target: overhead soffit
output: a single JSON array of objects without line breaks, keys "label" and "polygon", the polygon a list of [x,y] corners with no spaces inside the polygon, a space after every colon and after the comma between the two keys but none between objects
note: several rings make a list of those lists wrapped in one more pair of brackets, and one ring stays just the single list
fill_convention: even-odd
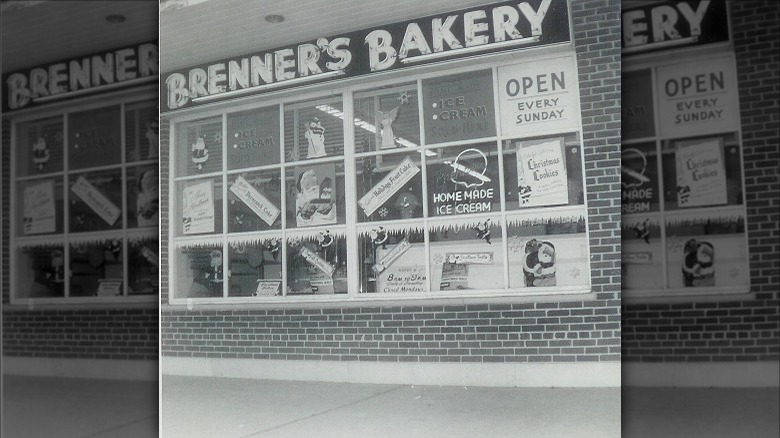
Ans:
[{"label": "overhead soffit", "polygon": [[[3,2],[2,17],[2,72],[10,72],[56,61],[123,47],[143,42],[156,40],[158,36],[158,3],[154,1],[134,1],[51,1],[19,2],[23,5],[14,6],[12,2]],[[116,24],[109,23],[105,17],[112,14],[120,14],[126,16],[126,21]]]},{"label": "overhead soffit", "polygon": [[[171,7],[163,8],[160,16],[161,26],[160,34],[161,72],[165,73],[206,62],[248,54],[314,39],[411,19],[496,2],[481,0],[364,0],[360,1],[350,0],[259,0],[195,0],[194,4],[186,4],[194,0],[164,0]],[[270,14],[284,15],[284,23],[274,24],[266,22],[264,17]]]}]

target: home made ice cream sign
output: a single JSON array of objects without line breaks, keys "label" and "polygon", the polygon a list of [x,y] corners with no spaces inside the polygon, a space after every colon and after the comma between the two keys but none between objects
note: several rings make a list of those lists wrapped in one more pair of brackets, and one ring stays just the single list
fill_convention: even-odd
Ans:
[{"label": "home made ice cream sign", "polygon": [[570,41],[568,9],[567,0],[529,0],[521,2],[505,2],[447,13],[329,37],[321,37],[311,41],[197,66],[168,74],[161,83],[164,110],[172,110],[205,103],[222,98],[236,97],[329,80],[381,72],[495,52]]}]

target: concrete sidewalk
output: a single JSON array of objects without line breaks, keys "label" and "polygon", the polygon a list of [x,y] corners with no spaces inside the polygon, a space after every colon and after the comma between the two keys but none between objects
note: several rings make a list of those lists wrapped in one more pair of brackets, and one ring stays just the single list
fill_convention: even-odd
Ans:
[{"label": "concrete sidewalk", "polygon": [[620,436],[620,392],[619,388],[603,389],[497,388],[384,385],[204,378],[163,376],[162,430],[164,438],[195,437],[482,437],[589,437],[608,438]]},{"label": "concrete sidewalk", "polygon": [[158,436],[158,382],[116,381],[46,377],[28,377],[3,375],[3,409],[2,438],[150,438]]},{"label": "concrete sidewalk", "polygon": [[629,438],[732,438],[736,437],[757,438],[780,438],[780,388],[651,388],[624,387],[622,391],[622,420],[623,436]]}]

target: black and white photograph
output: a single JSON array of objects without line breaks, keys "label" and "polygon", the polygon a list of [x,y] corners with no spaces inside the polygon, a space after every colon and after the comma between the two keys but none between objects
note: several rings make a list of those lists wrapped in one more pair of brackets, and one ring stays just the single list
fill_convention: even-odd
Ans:
[{"label": "black and white photograph", "polygon": [[15,438],[381,437],[776,438],[780,431],[780,3],[773,0],[298,0],[0,0],[1,138],[0,163],[0,279],[1,293],[0,436]]}]

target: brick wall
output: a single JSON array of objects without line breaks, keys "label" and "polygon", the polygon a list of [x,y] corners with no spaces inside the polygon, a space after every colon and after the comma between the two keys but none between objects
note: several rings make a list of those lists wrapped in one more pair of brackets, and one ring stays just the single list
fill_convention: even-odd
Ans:
[{"label": "brick wall", "polygon": [[[246,309],[205,307],[192,310],[167,304],[168,290],[166,258],[168,241],[163,237],[161,352],[166,356],[192,357],[364,361],[459,362],[560,362],[620,360],[619,175],[620,144],[619,140],[620,52],[619,3],[615,0],[576,2],[572,7],[574,19],[574,35],[580,74],[591,246],[591,275],[596,299],[585,301],[572,297],[553,303],[535,303],[530,299],[488,299],[478,304],[424,305],[404,303],[387,306],[346,304],[341,307],[331,304],[316,308],[286,304],[283,308],[263,309],[256,305]],[[163,206],[167,205],[168,124],[164,121],[161,125],[161,160],[164,178],[161,201]]]},{"label": "brick wall", "polygon": [[158,360],[158,311],[152,307],[144,309],[78,310],[8,310],[3,312],[3,326],[4,330],[3,353],[7,356],[95,359]]},{"label": "brick wall", "polygon": [[3,168],[2,215],[2,261],[3,265],[2,288],[3,313],[2,317],[3,331],[2,347],[4,356],[15,356],[59,358],[104,359],[158,360],[158,309],[154,307],[123,309],[76,309],[72,307],[29,310],[9,305],[10,289],[9,257],[10,169],[10,120],[3,118],[2,123],[2,164]]},{"label": "brick wall", "polygon": [[778,225],[780,206],[780,187],[778,183],[780,148],[779,116],[780,76],[778,69],[780,58],[779,3],[773,0],[759,1],[729,2],[738,74],[744,156],[751,285],[751,293],[742,298],[711,302],[686,302],[626,305],[623,310],[623,360],[635,362],[721,362],[779,360],[780,339],[779,305],[780,301],[780,233]]}]

